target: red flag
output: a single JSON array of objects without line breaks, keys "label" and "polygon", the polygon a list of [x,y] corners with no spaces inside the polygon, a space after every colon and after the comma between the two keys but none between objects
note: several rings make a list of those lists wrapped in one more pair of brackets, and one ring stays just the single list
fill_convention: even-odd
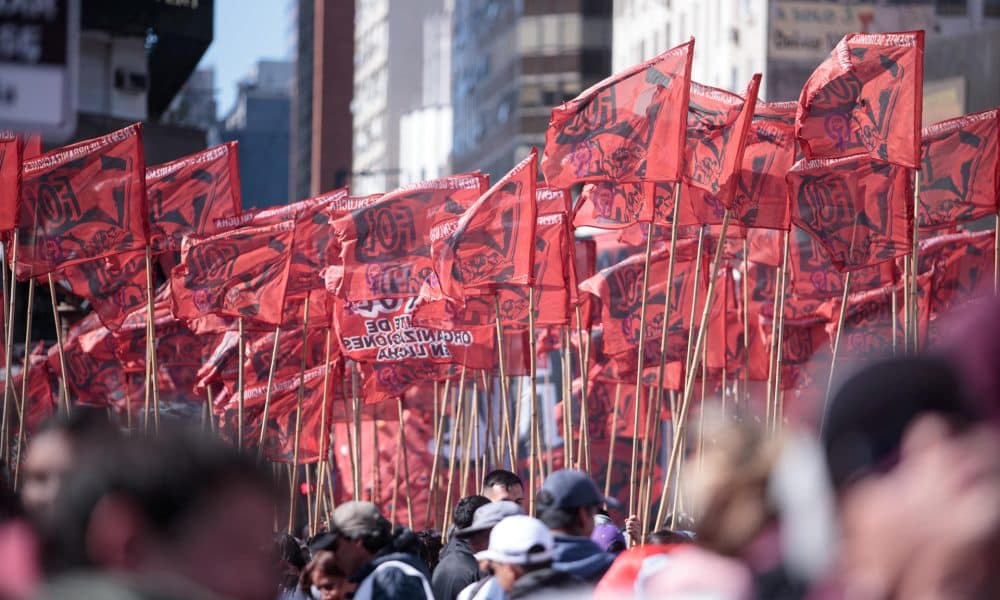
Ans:
[{"label": "red flag", "polygon": [[536,199],[537,153],[534,147],[527,157],[519,163],[471,206],[457,220],[441,223],[430,231],[431,251],[440,291],[446,297],[461,304],[468,290],[488,290],[500,285],[531,285],[533,281],[535,222],[537,213]]},{"label": "red flag", "polygon": [[554,108],[546,135],[546,145],[541,169],[549,186],[568,188],[578,182],[597,181],[637,182],[642,181],[675,181],[680,178],[683,161],[682,157],[694,40],[687,42],[643,63],[606,79],[586,90],[575,99]]},{"label": "red flag", "polygon": [[378,362],[364,365],[368,373],[364,385],[364,402],[371,404],[393,400],[406,392],[414,386],[424,384],[430,381],[442,381],[449,378],[458,377],[462,368],[456,364],[437,363],[429,361],[406,360],[399,362]]},{"label": "red flag", "polygon": [[[143,402],[143,372],[128,372],[123,366],[117,352],[117,344],[111,331],[102,325],[96,314],[92,313],[72,326],[64,340],[64,351],[67,373],[67,384],[75,404],[104,408],[111,407],[124,412],[127,403],[136,408]],[[49,370],[53,373],[62,373],[58,353],[58,346],[53,346],[48,352]]]},{"label": "red flag", "polygon": [[16,228],[20,194],[22,154],[23,150],[21,140],[11,132],[0,132],[0,231],[9,231]]},{"label": "red flag", "polygon": [[919,208],[919,226],[924,229],[939,229],[997,214],[1000,191],[1000,109],[968,115],[936,124],[922,130],[922,168],[920,173]]},{"label": "red flag", "polygon": [[[697,213],[699,205],[708,205],[718,212],[732,207],[740,175],[747,135],[754,113],[761,75],[755,73],[743,97],[723,90],[691,82],[690,100],[687,119],[684,181],[697,196],[691,200]],[[706,193],[697,195],[696,189]]]},{"label": "red flag", "polygon": [[146,189],[150,223],[150,243],[154,253],[180,250],[183,237],[187,235],[208,236],[219,232],[215,221],[237,217],[241,211],[241,201],[237,142],[229,142],[146,170]]},{"label": "red flag", "polygon": [[38,342],[30,354],[27,372],[22,371],[12,377],[11,384],[19,395],[26,375],[27,379],[25,416],[28,432],[35,432],[48,419],[56,412],[56,394],[54,390],[57,380],[51,374],[48,363],[48,357],[42,342]]},{"label": "red flag", "polygon": [[815,70],[803,88],[800,98],[796,124],[796,134],[807,159],[838,158],[865,152],[870,158],[914,169],[920,168],[920,130],[922,115],[924,31],[871,34],[854,33],[846,35],[831,52],[831,56]]},{"label": "red flag", "polygon": [[574,216],[574,226],[578,228],[587,226],[605,229],[624,229],[639,223],[654,223],[659,226],[671,226],[675,221],[682,227],[700,225],[691,207],[690,194],[683,194],[681,205],[675,210],[675,190],[678,186],[684,191],[690,187],[682,183],[627,183],[599,182],[584,185]]},{"label": "red flag", "polygon": [[334,222],[342,264],[326,269],[327,289],[349,301],[374,300],[382,298],[406,298],[419,294],[424,283],[434,272],[430,249],[432,242],[430,235],[441,224],[455,220],[485,192],[486,177],[478,173],[469,173],[406,186],[383,196],[375,203],[361,207]]},{"label": "red flag", "polygon": [[122,322],[131,311],[145,307],[147,300],[147,277],[145,255],[145,251],[128,251],[66,267],[55,276],[58,281],[68,288],[71,293],[89,301],[105,326],[114,330],[121,327]]},{"label": "red flag", "polygon": [[24,163],[22,171],[22,188],[18,227],[19,232],[18,277],[22,279],[43,275],[59,268],[142,248],[146,245],[148,224],[144,180],[144,167],[140,123],[102,137],[84,141],[48,153]]},{"label": "red flag", "polygon": [[974,233],[965,232],[934,237],[920,241],[919,264],[919,274],[930,276],[930,304],[931,318],[935,318],[979,297],[991,294],[993,290],[995,251],[995,231],[988,230]]},{"label": "red flag", "polygon": [[[791,273],[792,294],[799,298],[808,299],[829,299],[842,297],[845,274],[830,268],[830,259],[823,248],[815,239],[797,226],[791,232],[792,238],[789,248],[789,266]],[[895,262],[885,261],[874,265],[860,268],[852,272],[850,284],[850,292],[854,293],[889,286],[898,280]]]},{"label": "red flag", "polygon": [[911,251],[912,223],[912,179],[909,170],[895,165],[872,161],[866,154],[852,157],[828,160],[799,161],[788,174],[795,223],[817,239],[828,255],[833,265],[844,272],[894,259]]},{"label": "red flag", "polygon": [[[849,297],[839,349],[838,360],[842,359],[870,360],[874,358],[890,356],[892,352],[893,320],[897,321],[895,331],[900,344],[903,338],[904,317],[903,284],[898,284],[890,287],[853,294]],[[929,317],[930,299],[930,274],[919,275],[917,284],[918,326],[918,339],[925,340]],[[836,333],[836,319],[831,319],[827,327],[831,340]],[[895,315],[892,310],[892,296],[895,292],[898,298]]]},{"label": "red flag", "polygon": [[791,214],[785,176],[796,160],[796,143],[794,129],[796,104],[792,102],[778,103],[758,102],[749,129],[733,206],[734,216],[741,225],[748,227],[788,230],[791,224]]},{"label": "red flag", "polygon": [[276,225],[256,228],[243,228],[225,232],[208,238],[188,238],[182,250],[181,263],[171,273],[173,312],[180,319],[195,319],[206,313],[251,318],[259,322],[273,324],[281,323],[294,234],[294,222],[283,222]]}]

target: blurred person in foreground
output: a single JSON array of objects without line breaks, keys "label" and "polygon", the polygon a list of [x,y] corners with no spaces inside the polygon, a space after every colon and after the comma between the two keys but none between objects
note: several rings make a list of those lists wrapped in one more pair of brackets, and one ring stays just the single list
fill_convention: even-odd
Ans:
[{"label": "blurred person in foreground", "polygon": [[394,527],[371,502],[351,501],[338,505],[332,516],[331,533],[337,539],[327,547],[334,553],[339,570],[348,575],[348,581],[358,587],[353,597],[358,600],[381,599],[434,599],[430,583],[430,574],[425,563],[419,557],[419,542],[415,533],[404,527]]},{"label": "blurred person in foreground", "polygon": [[553,564],[555,569],[570,573],[590,583],[595,583],[604,575],[616,556],[606,551],[591,539],[595,526],[595,518],[601,506],[606,505],[616,508],[620,506],[616,499],[603,497],[593,480],[585,473],[577,470],[564,469],[553,472],[546,478],[536,496],[537,516],[552,532],[554,537]]},{"label": "blurred person in foreground", "polygon": [[275,499],[268,474],[246,458],[202,436],[163,428],[156,439],[110,440],[93,449],[66,477],[65,488],[53,507],[51,523],[45,528],[43,557],[51,579],[39,598],[113,599],[205,599],[222,597],[243,600],[274,599],[278,589],[271,529]]},{"label": "blurred person in foreground", "polygon": [[578,597],[586,592],[585,582],[574,575],[553,568],[553,555],[554,539],[547,526],[537,519],[524,515],[514,515],[503,519],[490,532],[488,547],[475,555],[478,560],[486,565],[492,576],[466,588],[459,596],[459,600],[483,600],[552,597]]},{"label": "blurred person in foreground", "polygon": [[501,469],[497,469],[487,474],[484,478],[482,495],[486,497],[492,502],[507,500],[519,504],[523,503],[524,493],[524,486],[520,477],[513,472]]},{"label": "blurred person in foreground", "polygon": [[453,513],[454,529],[440,555],[440,560],[436,569],[432,571],[432,587],[436,600],[454,600],[460,591],[479,578],[479,568],[466,536],[456,536],[453,531],[470,527],[476,510],[485,505],[490,504],[490,500],[484,496],[474,495],[460,499]]},{"label": "blurred person in foreground", "polygon": [[[823,441],[832,478],[837,490],[842,526],[842,547],[834,583],[846,596],[864,598],[993,598],[1000,597],[1000,430],[991,416],[989,401],[953,364],[958,352],[947,359],[928,357],[889,360],[868,366],[849,378],[832,398],[823,429]],[[968,335],[966,345],[976,348],[976,336]],[[982,320],[986,331],[992,327],[987,318]]]}]

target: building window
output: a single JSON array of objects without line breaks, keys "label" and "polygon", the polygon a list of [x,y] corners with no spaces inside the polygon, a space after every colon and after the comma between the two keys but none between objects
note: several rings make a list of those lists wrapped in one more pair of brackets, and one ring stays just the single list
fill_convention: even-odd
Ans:
[{"label": "building window", "polygon": [[937,14],[948,16],[959,16],[967,14],[967,0],[937,0],[936,5]]}]

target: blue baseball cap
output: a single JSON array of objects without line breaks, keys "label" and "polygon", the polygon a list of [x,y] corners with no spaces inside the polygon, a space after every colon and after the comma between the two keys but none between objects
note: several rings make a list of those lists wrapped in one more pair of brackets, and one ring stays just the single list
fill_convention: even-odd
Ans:
[{"label": "blue baseball cap", "polygon": [[551,495],[553,499],[552,507],[559,508],[573,508],[605,504],[610,507],[618,509],[622,506],[616,499],[604,496],[589,475],[582,471],[569,469],[563,469],[551,473],[544,482],[540,491],[544,491]]}]

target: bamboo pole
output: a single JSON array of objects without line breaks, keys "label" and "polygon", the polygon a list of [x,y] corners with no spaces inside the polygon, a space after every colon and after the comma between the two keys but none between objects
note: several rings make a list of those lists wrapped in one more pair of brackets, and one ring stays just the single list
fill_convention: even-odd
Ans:
[{"label": "bamboo pole", "polygon": [[[649,276],[654,233],[654,228],[651,224],[647,234],[643,277],[642,281],[639,326],[635,403],[641,406],[642,382],[642,377],[644,366],[645,332],[645,324],[648,300]],[[639,410],[635,410],[633,424],[633,438],[629,479],[629,492],[628,515],[634,514],[637,500],[635,486],[638,470],[639,449],[634,437],[639,430]]]},{"label": "bamboo pole", "polygon": [[[265,394],[265,400],[262,414],[261,427],[257,456],[257,460],[261,460],[265,441],[265,437],[274,377],[278,354],[281,329],[280,324],[275,327],[272,355],[270,362]],[[303,348],[305,348],[306,342],[305,337],[303,340]]]},{"label": "bamboo pole", "polygon": [[848,301],[851,276],[851,272],[847,272],[844,278],[844,286],[835,337],[832,352],[830,369],[824,403],[823,412],[821,423],[825,423],[825,417],[831,394],[835,373],[836,361],[838,354],[841,336],[844,325],[845,318]]},{"label": "bamboo pole", "polygon": [[[302,336],[302,346],[300,358],[300,368],[297,395],[292,469],[291,474],[291,479],[293,494],[298,481],[300,443],[302,424],[302,409],[304,394],[306,365],[308,354],[308,324],[310,305],[308,294],[304,299]],[[294,530],[294,522],[296,507],[295,497],[293,495],[289,513],[289,525],[288,531],[291,535]]]},{"label": "bamboo pole", "polygon": [[404,479],[406,486],[406,501],[408,525],[412,530],[413,527],[413,521],[412,494],[410,486],[410,476],[408,464],[408,452],[405,434],[402,397],[397,397],[397,413],[399,421],[400,435],[402,442],[401,444]]},{"label": "bamboo pole", "polygon": [[238,395],[237,424],[238,450],[241,454],[243,450],[244,440],[243,434],[244,428],[245,388],[244,366],[245,354],[244,324],[242,316],[237,318],[238,328],[238,354],[237,375]]},{"label": "bamboo pole", "polygon": [[354,500],[359,501],[363,500],[361,486],[362,457],[361,446],[362,433],[361,416],[361,404],[359,394],[359,367],[356,363],[352,363],[351,375],[352,379],[352,399],[353,421],[354,428],[352,441],[351,436],[351,432],[348,433],[354,459],[353,462],[354,472],[352,472],[354,492]]},{"label": "bamboo pole", "polygon": [[6,311],[5,368],[4,401],[3,399],[2,420],[2,432],[0,438],[2,445],[0,452],[1,456],[9,457],[9,426],[8,411],[12,389],[13,332],[14,328],[13,321],[16,305],[16,287],[17,282],[16,269],[19,241],[19,231],[16,227],[13,231],[11,264],[10,262],[11,276],[10,293],[8,310]]},{"label": "bamboo pole", "polygon": [[452,504],[452,492],[455,486],[454,473],[457,449],[461,430],[461,422],[463,403],[464,384],[467,367],[463,364],[459,381],[459,385],[452,408],[452,418],[451,433],[449,445],[450,454],[449,461],[448,486],[446,492],[444,520],[442,526],[442,542],[446,541],[447,530],[451,515],[450,508]]},{"label": "bamboo pole", "polygon": [[[431,508],[434,507],[435,513],[433,522],[437,524],[439,515],[437,512],[437,505],[435,501],[437,497],[437,490],[438,468],[440,461],[440,455],[443,438],[444,422],[447,411],[447,402],[449,394],[450,379],[446,379],[440,401],[440,409],[435,427],[434,449],[435,453],[429,484],[429,500],[425,515],[425,522],[431,524]],[[435,396],[435,406],[437,406],[437,399]]]},{"label": "bamboo pole", "polygon": [[154,422],[154,430],[159,434],[160,408],[160,400],[158,386],[158,365],[155,344],[156,334],[152,269],[151,248],[147,243],[145,251],[146,277],[147,309],[147,319],[148,323],[147,336],[147,349],[148,355],[147,360],[151,365],[151,377],[148,383],[150,385],[153,398]]},{"label": "bamboo pole", "polygon": [[610,492],[611,478],[615,447],[617,435],[617,426],[618,414],[621,404],[621,390],[622,386],[621,382],[616,382],[615,394],[610,433],[609,454],[606,469],[604,492],[604,497],[610,497]]},{"label": "bamboo pole", "polygon": [[[529,368],[531,413],[531,427],[537,427],[538,413],[537,379],[536,362],[536,341],[535,318],[535,293],[534,286],[528,286],[529,306],[528,311],[530,347]],[[536,469],[535,462],[538,456],[539,448],[538,441],[532,435],[532,449],[530,459],[530,481],[531,489],[538,489],[540,482],[536,480]],[[535,494],[529,494],[529,515],[535,516]]]},{"label": "bamboo pole", "polygon": [[790,233],[786,232],[783,252],[780,288],[775,290],[779,298],[778,310],[774,316],[773,321],[777,326],[777,331],[772,333],[772,337],[777,337],[774,378],[774,390],[772,395],[774,408],[772,414],[775,432],[778,428],[779,423],[778,408],[778,400],[781,383],[781,371],[783,352],[784,315],[785,300],[787,295],[789,244]]},{"label": "bamboo pole", "polygon": [[579,304],[575,309],[577,320],[577,327],[580,349],[578,353],[579,359],[582,385],[581,390],[581,397],[579,446],[577,450],[578,463],[582,462],[582,468],[579,463],[577,467],[591,473],[591,456],[589,442],[589,429],[587,425],[589,415],[588,404],[589,372],[589,361],[590,331],[588,330],[585,338],[583,334],[582,310]]},{"label": "bamboo pole", "polygon": [[22,381],[18,411],[18,435],[16,441],[16,458],[14,462],[14,487],[16,492],[19,486],[20,474],[20,465],[22,461],[22,444],[26,439],[26,421],[25,417],[26,407],[29,401],[27,394],[27,384],[30,365],[30,345],[33,316],[35,285],[35,279],[31,278],[29,282],[24,344],[24,358],[22,372]]},{"label": "bamboo pole", "polygon": [[563,412],[563,430],[561,434],[564,439],[564,466],[570,469],[573,464],[573,441],[572,437],[573,427],[572,388],[572,369],[570,332],[568,327],[562,327],[561,331],[562,345],[561,360]]},{"label": "bamboo pole", "polygon": [[[59,360],[61,375],[60,386],[63,396],[65,404],[65,410],[67,415],[71,414],[71,403],[68,388],[68,381],[63,338],[62,327],[62,322],[58,310],[56,299],[56,290],[52,273],[48,273],[48,282],[51,301],[54,324],[56,335]],[[126,401],[127,408],[130,403]]]},{"label": "bamboo pole", "polygon": [[331,439],[331,433],[328,429],[327,418],[329,407],[329,385],[332,344],[332,329],[328,326],[326,330],[324,365],[324,377],[321,407],[320,438],[320,454],[322,458],[317,475],[317,495],[315,511],[318,520],[320,505],[320,499],[324,496],[323,492],[325,481],[323,475],[329,459],[329,443]]},{"label": "bamboo pole", "polygon": [[506,439],[511,470],[517,471],[516,460],[517,452],[511,430],[509,410],[509,390],[503,348],[504,341],[501,316],[500,311],[499,296],[495,295],[494,300],[497,343],[499,382],[502,406],[503,429]]}]

